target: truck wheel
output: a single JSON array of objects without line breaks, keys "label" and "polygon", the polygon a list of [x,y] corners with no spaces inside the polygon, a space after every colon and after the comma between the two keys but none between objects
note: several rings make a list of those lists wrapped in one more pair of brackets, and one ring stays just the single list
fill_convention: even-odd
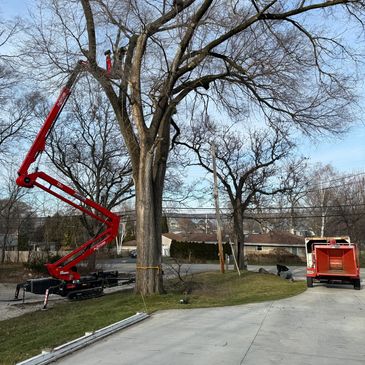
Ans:
[{"label": "truck wheel", "polygon": [[313,287],[313,278],[311,277],[307,277],[307,287]]},{"label": "truck wheel", "polygon": [[361,288],[361,284],[360,279],[356,279],[353,281],[354,289],[356,290],[360,290]]}]

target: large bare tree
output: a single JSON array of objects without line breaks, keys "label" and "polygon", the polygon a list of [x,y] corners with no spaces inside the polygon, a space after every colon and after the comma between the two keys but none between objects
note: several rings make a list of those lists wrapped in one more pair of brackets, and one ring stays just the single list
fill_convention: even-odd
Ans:
[{"label": "large bare tree", "polygon": [[[148,294],[162,291],[161,250],[161,230],[160,226],[163,188],[170,143],[171,120],[173,116],[177,123],[189,113],[194,113],[202,102],[212,101],[222,111],[236,117],[254,113],[288,120],[308,132],[319,130],[338,130],[352,117],[349,108],[353,99],[351,88],[351,75],[339,68],[336,59],[354,61],[336,31],[325,20],[347,17],[362,25],[364,1],[349,0],[313,1],[309,0],[293,1],[274,0],[268,1],[159,0],[153,1],[125,0],[85,0],[75,1],[55,0],[43,2],[32,26],[30,37],[27,41],[34,75],[40,79],[67,73],[80,56],[88,61],[87,71],[101,84],[112,106],[131,159],[136,195],[138,258],[136,290]],[[112,48],[113,66],[111,72],[106,72],[102,55],[107,48]]]}]

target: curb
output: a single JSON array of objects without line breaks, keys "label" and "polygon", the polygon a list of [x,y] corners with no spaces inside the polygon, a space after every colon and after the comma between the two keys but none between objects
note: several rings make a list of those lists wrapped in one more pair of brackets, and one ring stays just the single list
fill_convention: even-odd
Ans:
[{"label": "curb", "polygon": [[145,319],[149,317],[149,315],[143,312],[130,317],[98,330],[94,332],[88,332],[83,336],[60,346],[55,348],[49,352],[45,351],[40,354],[36,356],[16,364],[17,365],[45,365],[55,361],[69,354],[93,343],[124,328],[128,327]]}]

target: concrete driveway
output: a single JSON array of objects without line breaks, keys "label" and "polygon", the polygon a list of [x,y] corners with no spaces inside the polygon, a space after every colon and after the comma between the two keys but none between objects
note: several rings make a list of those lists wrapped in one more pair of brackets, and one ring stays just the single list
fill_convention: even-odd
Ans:
[{"label": "concrete driveway", "polygon": [[173,365],[186,364],[225,364],[264,365],[268,364],[289,365],[311,364],[332,365],[365,365],[365,289],[357,291],[349,287],[335,287],[317,286],[296,297],[279,301],[220,308],[164,311],[153,314],[150,319],[111,336],[91,346],[62,359],[56,364],[85,364],[89,365],[100,364],[106,365],[123,364]]}]

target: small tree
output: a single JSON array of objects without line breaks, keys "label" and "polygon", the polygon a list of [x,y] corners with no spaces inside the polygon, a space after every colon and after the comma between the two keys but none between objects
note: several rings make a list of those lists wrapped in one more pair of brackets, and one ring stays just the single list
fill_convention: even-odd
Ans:
[{"label": "small tree", "polygon": [[352,242],[363,243],[365,242],[365,231],[364,227],[365,221],[365,182],[363,176],[353,176],[341,175],[338,179],[334,181],[332,190],[334,195],[333,206],[331,210],[331,216],[327,222],[327,230],[331,235],[336,234],[341,235],[345,234],[350,236]]},{"label": "small tree", "polygon": [[4,263],[5,259],[5,252],[9,247],[12,237],[18,237],[19,230],[22,223],[23,219],[28,218],[32,214],[32,210],[27,204],[22,201],[22,199],[26,193],[15,184],[15,179],[9,179],[6,188],[6,192],[2,191],[5,197],[0,200],[0,232],[2,235],[2,242],[0,242],[1,252],[1,263]]},{"label": "small tree", "polygon": [[304,201],[306,205],[315,207],[312,213],[315,212],[315,217],[311,220],[312,230],[318,235],[322,237],[326,235],[327,220],[328,220],[327,216],[330,215],[334,203],[335,195],[335,191],[328,183],[337,178],[338,176],[331,165],[316,165],[309,177],[311,183],[308,188]]},{"label": "small tree", "polygon": [[217,176],[227,196],[233,211],[233,221],[234,239],[238,248],[238,260],[240,268],[245,268],[244,257],[244,236],[243,223],[246,211],[254,199],[261,195],[270,196],[287,191],[291,188],[291,184],[293,169],[283,169],[283,160],[287,161],[294,149],[294,144],[290,141],[288,133],[282,128],[276,127],[272,130],[263,130],[249,131],[248,136],[243,132],[237,132],[238,126],[234,124],[227,126],[218,125],[212,122],[206,117],[203,121],[195,122],[190,131],[177,142],[194,152],[198,164],[211,173],[213,173],[210,149],[212,143],[216,145],[217,167]]}]

